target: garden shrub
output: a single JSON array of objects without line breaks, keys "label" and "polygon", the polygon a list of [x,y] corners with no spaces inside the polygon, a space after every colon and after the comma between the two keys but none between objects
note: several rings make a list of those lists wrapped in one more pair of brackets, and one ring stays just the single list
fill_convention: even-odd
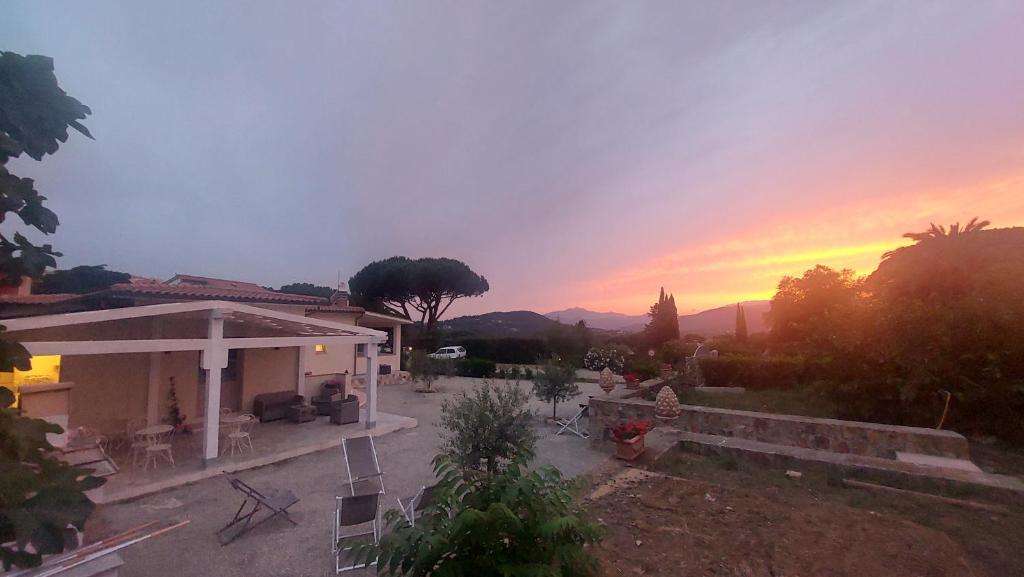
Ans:
[{"label": "garden shrub", "polygon": [[570,577],[589,577],[599,574],[599,566],[591,551],[600,538],[599,527],[589,520],[578,498],[584,486],[582,482],[564,479],[558,471],[550,466],[531,471],[523,462],[515,462],[501,472],[490,476],[469,475],[442,455],[434,459],[434,471],[438,481],[431,504],[412,525],[396,510],[386,512],[384,536],[379,545],[363,545],[357,549],[356,560],[368,560],[376,556],[380,574],[413,577],[452,575],[479,576],[506,575],[510,576],[543,575]]},{"label": "garden shrub", "polygon": [[628,355],[628,349],[624,350],[624,347],[616,345],[608,345],[610,346],[596,347],[592,348],[584,355],[583,362],[583,367],[595,371],[601,371],[607,367],[614,373],[621,374],[625,365],[625,360]]},{"label": "garden shrub", "polygon": [[455,372],[458,376],[478,378],[489,378],[494,376],[496,370],[496,366],[495,362],[487,359],[473,358],[464,358],[456,361],[455,366]]},{"label": "garden shrub", "polygon": [[625,371],[634,374],[642,381],[654,378],[660,375],[660,366],[655,360],[648,358],[640,358],[637,356],[628,362]]}]

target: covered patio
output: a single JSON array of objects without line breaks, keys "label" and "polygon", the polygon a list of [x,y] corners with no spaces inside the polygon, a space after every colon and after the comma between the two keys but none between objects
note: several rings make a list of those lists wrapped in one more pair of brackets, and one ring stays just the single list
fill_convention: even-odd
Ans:
[{"label": "covered patio", "polygon": [[[200,433],[191,441],[200,457],[195,466],[210,469],[223,468],[221,450],[222,387],[239,386],[236,409],[245,413],[257,394],[290,390],[308,399],[317,390],[307,390],[306,350],[318,345],[364,345],[366,360],[366,377],[362,392],[365,399],[358,426],[364,435],[378,426],[378,346],[386,341],[386,334],[373,329],[232,302],[220,301],[196,301],[49,315],[6,320],[3,325],[34,355],[54,355],[67,370],[61,370],[62,384],[71,392],[64,408],[53,402],[33,403],[29,415],[46,418],[66,427],[106,427],[105,434],[118,425],[101,423],[97,406],[108,404],[101,416],[144,410],[146,424],[159,425],[167,408],[167,376],[173,367],[179,386],[193,394],[197,416],[185,422]],[[266,423],[258,426],[268,431],[280,429],[271,445],[286,447],[292,432],[322,430],[323,439],[341,439],[340,430],[357,426],[330,427],[312,423],[300,425]],[[244,353],[245,379],[224,372],[240,353]],[[89,375],[85,384],[63,376],[67,373]],[[55,388],[40,389],[51,395]],[[131,401],[130,409],[119,408]],[[254,449],[250,457],[259,460]],[[176,386],[172,375],[169,387]]]}]

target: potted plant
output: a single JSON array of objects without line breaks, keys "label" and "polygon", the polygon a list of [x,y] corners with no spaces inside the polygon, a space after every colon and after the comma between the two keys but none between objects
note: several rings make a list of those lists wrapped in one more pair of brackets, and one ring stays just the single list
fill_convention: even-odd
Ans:
[{"label": "potted plant", "polygon": [[640,378],[636,373],[632,373],[628,373],[623,377],[626,383],[626,389],[640,389]]},{"label": "potted plant", "polygon": [[646,433],[650,430],[650,422],[639,420],[634,420],[622,423],[612,428],[612,434],[616,444],[616,457],[620,459],[631,461],[639,457],[645,451],[645,445],[644,441]]}]

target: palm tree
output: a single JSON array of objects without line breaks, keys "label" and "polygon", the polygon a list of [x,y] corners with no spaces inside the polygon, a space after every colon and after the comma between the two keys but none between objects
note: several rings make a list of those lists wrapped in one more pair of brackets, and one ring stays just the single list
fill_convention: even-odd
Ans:
[{"label": "palm tree", "polygon": [[972,281],[971,276],[977,255],[971,247],[976,243],[966,242],[991,224],[989,220],[980,220],[976,216],[962,227],[959,222],[951,224],[948,228],[931,223],[929,228],[922,232],[907,232],[903,237],[913,240],[916,244],[900,247],[885,253],[878,268],[868,279],[868,285],[876,289],[885,288],[896,294],[924,296],[934,294],[956,295],[965,293]]},{"label": "palm tree", "polygon": [[[959,222],[951,224],[948,230],[943,226],[931,223],[928,229],[922,232],[906,232],[902,236],[920,243],[931,240],[946,239],[958,239],[965,235],[978,232],[989,226],[991,222],[987,220],[979,220],[978,217],[974,217],[965,225],[961,227]],[[906,247],[900,247],[883,254],[882,260],[887,260],[899,253]]]}]

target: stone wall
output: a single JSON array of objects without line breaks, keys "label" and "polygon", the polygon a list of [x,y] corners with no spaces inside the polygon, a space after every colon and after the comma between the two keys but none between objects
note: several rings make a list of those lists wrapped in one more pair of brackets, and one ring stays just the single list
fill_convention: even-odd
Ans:
[{"label": "stone wall", "polygon": [[621,422],[638,419],[650,421],[654,427],[667,425],[685,431],[713,435],[744,438],[768,443],[894,459],[896,451],[965,459],[969,459],[968,443],[962,435],[949,431],[818,418],[713,408],[701,406],[682,405],[682,413],[676,420],[666,422],[654,417],[654,402],[637,399],[594,396],[590,401],[589,424],[592,445],[600,446],[611,441],[610,428]]}]

